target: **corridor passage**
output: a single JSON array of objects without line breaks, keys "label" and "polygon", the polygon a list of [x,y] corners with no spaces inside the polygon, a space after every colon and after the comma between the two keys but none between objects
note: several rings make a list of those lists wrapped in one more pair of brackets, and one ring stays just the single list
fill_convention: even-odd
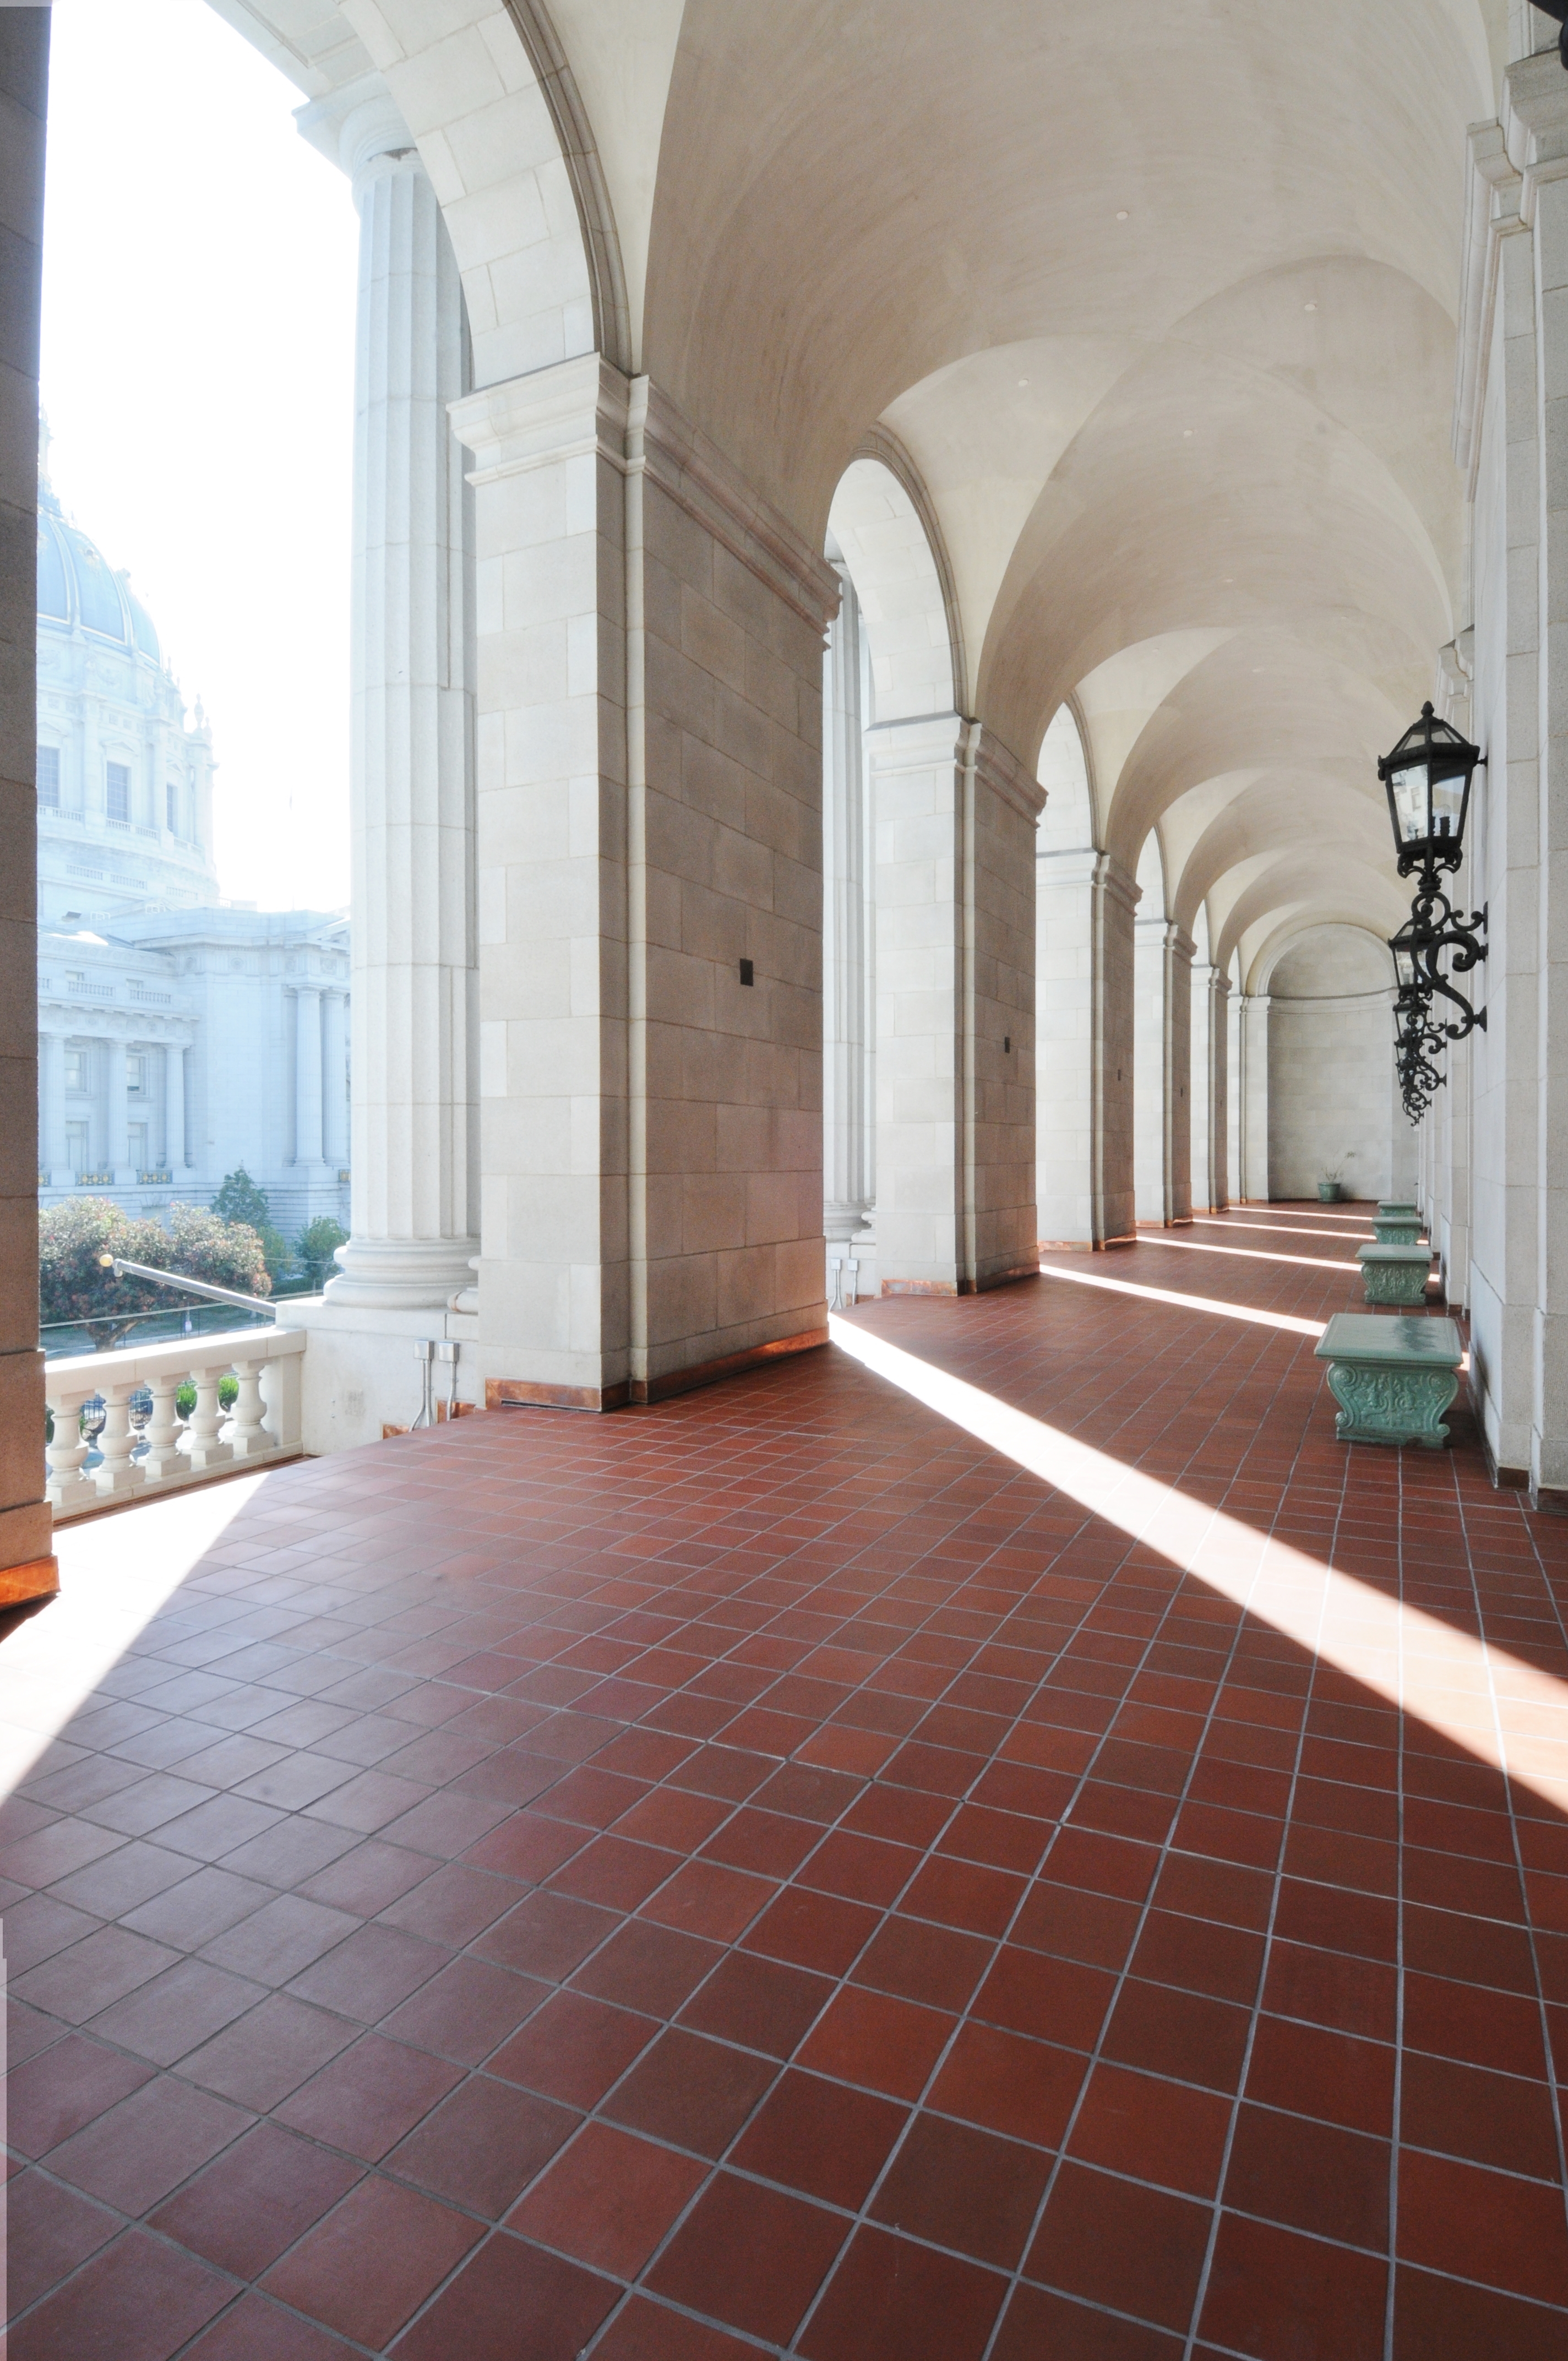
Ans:
[{"label": "corridor passage", "polygon": [[[847,1328],[1018,1414],[999,1432],[1089,1444],[1184,1502],[1222,1510],[1211,1583],[1075,1497],[836,1347],[656,1408],[606,1416],[503,1411],[97,1521],[62,1535],[65,1596],[0,1644],[0,1734],[25,1752],[49,1680],[61,1722],[0,1815],[0,1907],[9,1969],[10,2361],[740,2361],[765,2353],[830,2361],[1538,2361],[1568,2352],[1568,2229],[1553,2059],[1568,2058],[1568,1527],[1490,1488],[1466,1412],[1447,1455],[1343,1448],[1312,1346],[1317,1324],[1355,1303],[1367,1208],[1268,1206],[1084,1256],[993,1296],[862,1306]],[[211,1528],[188,1576],[72,1713],[68,1654],[45,1643],[74,1586],[162,1575],[201,1505]],[[1281,1617],[1336,1569],[1320,1655],[1223,1590],[1258,1534],[1284,1545]],[[1471,1739],[1465,1699],[1518,1698]]]}]

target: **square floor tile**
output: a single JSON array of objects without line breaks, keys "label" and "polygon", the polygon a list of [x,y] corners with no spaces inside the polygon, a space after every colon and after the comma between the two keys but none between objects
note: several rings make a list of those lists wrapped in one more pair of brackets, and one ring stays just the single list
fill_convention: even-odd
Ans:
[{"label": "square floor tile", "polygon": [[279,2120],[313,2137],[369,2162],[378,2162],[463,2079],[463,2069],[453,2062],[373,2033],[359,2038],[284,2100],[277,2111]]},{"label": "square floor tile", "polygon": [[503,2232],[491,2236],[462,2268],[398,2346],[399,2361],[513,2361],[525,2353],[529,2361],[576,2361],[623,2292],[617,2283]]},{"label": "square floor tile", "polygon": [[697,2160],[603,2123],[589,2123],[508,2216],[508,2227],[558,2250],[586,2265],[628,2279],[635,2278],[706,2177],[707,2167]]},{"label": "square floor tile", "polygon": [[359,2166],[264,2122],[245,2135],[156,2212],[150,2225],[213,2265],[243,2279],[255,2279],[348,2191],[361,2175]]},{"label": "square floor tile", "polygon": [[1171,2330],[1184,2332],[1190,2322],[1209,2235],[1211,2209],[1185,2199],[1068,2162],[1061,2169],[1024,2267],[1028,2279]]},{"label": "square floor tile", "polygon": [[711,2181],[649,2274],[649,2287],[724,2324],[774,2343],[787,2344],[842,2243],[849,2225],[843,2216],[722,2172]]},{"label": "square floor tile", "polygon": [[576,2112],[486,2075],[470,2075],[386,2157],[384,2169],[491,2221],[499,2220],[521,2191],[574,2131],[581,2119]]},{"label": "square floor tile", "polygon": [[411,2190],[377,2177],[365,2180],[266,2275],[264,2290],[346,2338],[378,2348],[387,2343],[483,2235],[481,2224]]},{"label": "square floor tile", "polygon": [[729,2159],[739,2169],[782,2184],[814,2198],[854,2211],[863,2202],[908,2118],[906,2109],[893,2102],[796,2070],[784,2073],[741,2135]]},{"label": "square floor tile", "polygon": [[773,2062],[678,2029],[666,2030],[602,2103],[602,2112],[614,2121],[713,2159],[720,2157],[777,2075]]},{"label": "square floor tile", "polygon": [[922,2113],[916,2115],[870,2206],[872,2217],[912,2236],[957,2249],[976,2260],[1011,2270],[1019,2263],[1046,2187],[1052,2160],[1047,2152],[938,2115]]},{"label": "square floor tile", "polygon": [[39,2158],[153,2078],[153,2069],[81,2034],[69,2034],[13,2068],[6,2081],[6,2134],[9,2146],[24,2156]]},{"label": "square floor tile", "polygon": [[101,2355],[115,2361],[165,2361],[230,2301],[236,2292],[234,2281],[142,2230],[131,2230],[108,2246],[10,2331],[8,2352],[14,2361],[93,2361]]},{"label": "square floor tile", "polygon": [[1008,2285],[1004,2277],[872,2227],[859,2230],[800,2341],[799,2350],[812,2361],[980,2361]]},{"label": "square floor tile", "polygon": [[241,2112],[167,2076],[160,2076],[99,2116],[49,2154],[49,2170],[132,2217],[140,2215],[246,2130],[250,2119]]}]

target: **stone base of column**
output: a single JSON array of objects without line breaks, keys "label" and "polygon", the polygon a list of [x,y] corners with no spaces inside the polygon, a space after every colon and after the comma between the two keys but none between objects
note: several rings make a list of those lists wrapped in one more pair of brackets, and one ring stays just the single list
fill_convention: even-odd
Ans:
[{"label": "stone base of column", "polygon": [[469,1260],[478,1251],[478,1241],[471,1237],[432,1241],[352,1241],[336,1251],[340,1272],[323,1290],[327,1302],[348,1308],[407,1310],[446,1306],[451,1297],[473,1284]]}]

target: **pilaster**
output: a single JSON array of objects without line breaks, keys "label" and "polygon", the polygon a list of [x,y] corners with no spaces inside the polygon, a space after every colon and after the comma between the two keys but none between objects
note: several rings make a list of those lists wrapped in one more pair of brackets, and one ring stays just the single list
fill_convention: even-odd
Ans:
[{"label": "pilaster", "polygon": [[1035,828],[1044,794],[1018,763],[978,724],[951,712],[879,725],[867,733],[876,840],[877,1173],[878,1258],[883,1293],[968,1293],[1037,1270],[1035,1160]]},{"label": "pilaster", "polygon": [[1269,1196],[1268,1136],[1268,1025],[1270,1003],[1267,994],[1239,995],[1239,1106],[1238,1111],[1239,1201],[1267,1202]]},{"label": "pilaster", "polygon": [[472,453],[477,543],[482,1230],[478,1271],[479,1356],[492,1400],[602,1408],[664,1393],[825,1338],[821,1082],[821,735],[823,633],[838,599],[832,572],[652,386],[591,355],[473,394],[454,408],[456,429]]}]

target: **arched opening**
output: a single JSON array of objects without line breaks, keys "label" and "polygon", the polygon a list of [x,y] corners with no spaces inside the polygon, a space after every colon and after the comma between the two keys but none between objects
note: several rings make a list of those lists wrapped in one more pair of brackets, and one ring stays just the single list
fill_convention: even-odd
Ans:
[{"label": "arched opening", "polygon": [[1273,1199],[1311,1198],[1321,1180],[1339,1180],[1347,1193],[1360,1199],[1398,1196],[1415,1181],[1415,1137],[1398,1104],[1392,1056],[1391,1011],[1394,994],[1392,965],[1387,944],[1358,926],[1326,923],[1295,934],[1274,959],[1265,983],[1268,997],[1268,1183]]}]

